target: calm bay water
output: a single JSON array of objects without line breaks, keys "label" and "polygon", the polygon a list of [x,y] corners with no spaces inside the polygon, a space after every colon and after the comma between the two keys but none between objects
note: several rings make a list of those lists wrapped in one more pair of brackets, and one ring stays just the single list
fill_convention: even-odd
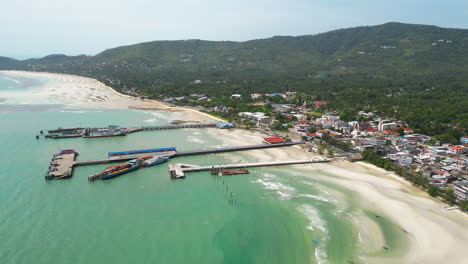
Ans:
[{"label": "calm bay water", "polygon": [[[199,149],[224,145],[222,139],[214,138],[207,129],[189,129],[136,133],[123,138],[89,139],[36,140],[35,136],[39,130],[59,127],[120,125],[125,126],[169,124],[172,113],[152,111],[135,111],[65,110],[59,107],[43,109],[31,109],[26,106],[4,106],[0,101],[0,159],[3,163],[0,167],[0,263],[320,263],[361,263],[362,253],[358,245],[358,235],[349,216],[357,209],[351,192],[302,176],[308,172],[283,168],[255,169],[249,174],[230,177],[215,177],[206,172],[190,173],[185,180],[170,180],[166,164],[144,169],[107,181],[87,182],[87,176],[100,170],[107,165],[77,167],[71,180],[44,181],[44,175],[51,157],[58,149],[73,148],[79,152],[78,160],[104,158],[111,151],[177,146],[179,150]],[[179,158],[170,161],[197,165],[255,161],[245,153],[234,154],[210,155]],[[349,198],[349,204],[344,208],[331,197],[323,198],[324,194],[320,186],[339,191]],[[0,78],[0,89],[11,89],[12,81]],[[381,227],[391,235],[395,227],[390,223],[381,222]],[[398,238],[390,238],[391,248],[399,248]],[[231,193],[237,204],[230,206]]]}]

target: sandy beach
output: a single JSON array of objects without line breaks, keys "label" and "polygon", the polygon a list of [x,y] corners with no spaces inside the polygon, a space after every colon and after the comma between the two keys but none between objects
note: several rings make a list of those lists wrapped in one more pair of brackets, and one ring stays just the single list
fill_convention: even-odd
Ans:
[{"label": "sandy beach", "polygon": [[[174,112],[178,120],[185,121],[207,122],[220,121],[223,120],[195,110],[181,107],[174,107],[155,100],[144,100],[119,93],[113,89],[94,79],[83,77],[64,74],[47,73],[43,72],[9,71],[0,71],[0,73],[6,74],[6,78],[13,80],[15,76],[22,78],[26,77],[40,78],[48,81],[37,90],[28,92],[22,91],[20,96],[11,91],[6,94],[21,98],[19,104],[37,103],[48,104],[65,104],[71,108],[85,108],[124,109],[147,110],[158,110]],[[28,98],[35,98],[34,102],[28,101]]]},{"label": "sandy beach", "polygon": [[[337,176],[331,177],[326,175],[302,176],[303,177],[312,177],[344,187],[356,193],[363,208],[369,208],[390,218],[404,230],[409,243],[409,248],[404,256],[398,259],[368,258],[369,263],[445,263],[468,263],[468,254],[464,250],[468,242],[468,216],[456,210],[451,211],[444,209],[447,205],[438,200],[431,197],[423,191],[413,186],[408,182],[392,173],[388,172],[373,165],[362,162],[335,161],[329,164],[296,165],[302,170],[325,171]],[[245,152],[260,161],[277,160],[307,159],[316,154],[306,152],[300,146],[281,148],[274,151],[262,150],[257,150]],[[358,226],[362,226],[363,245],[368,247],[370,252],[376,248],[382,248],[384,241],[378,226],[372,224],[366,216],[362,215],[356,218]],[[213,130],[212,133],[223,138],[227,144],[259,144],[264,134],[257,131],[251,131],[233,130],[229,131],[219,130]]]},{"label": "sandy beach", "polygon": [[[468,263],[468,253],[464,251],[468,241],[468,216],[457,211],[451,211],[444,209],[447,205],[433,198],[396,175],[366,163],[361,162],[353,163],[345,161],[336,161],[329,164],[317,164],[294,166],[301,171],[325,171],[333,176],[317,173],[312,174],[304,173],[297,177],[314,177],[322,181],[341,186],[355,193],[363,207],[371,209],[389,218],[403,230],[409,243],[409,248],[401,258],[384,258],[370,257],[366,259],[370,263],[444,263],[457,264]],[[7,75],[40,76],[51,80],[40,91],[36,93],[58,103],[68,100],[76,102],[69,107],[81,107],[92,106],[110,109],[139,109],[172,111],[174,120],[198,122],[207,122],[219,119],[192,109],[188,109],[180,107],[172,107],[157,101],[143,100],[120,94],[99,82],[89,78],[59,74],[7,71]],[[259,161],[309,159],[316,154],[308,152],[298,146],[275,149],[244,152]],[[208,132],[222,139],[226,145],[236,145],[259,144],[266,134],[259,131],[233,129],[229,130],[213,129]],[[370,251],[381,248],[384,242],[382,234],[378,227],[365,215],[356,216],[357,225],[362,226],[363,244]]]}]

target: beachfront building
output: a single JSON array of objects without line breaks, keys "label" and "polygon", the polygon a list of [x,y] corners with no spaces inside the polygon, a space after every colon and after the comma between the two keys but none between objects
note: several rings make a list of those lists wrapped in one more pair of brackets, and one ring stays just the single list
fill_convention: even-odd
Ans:
[{"label": "beachfront building", "polygon": [[280,137],[270,137],[268,138],[264,138],[263,141],[268,144],[274,144],[285,143],[286,141],[286,140]]},{"label": "beachfront building", "polygon": [[468,200],[468,183],[466,180],[465,182],[456,184],[454,184],[454,193],[457,198],[458,201]]}]

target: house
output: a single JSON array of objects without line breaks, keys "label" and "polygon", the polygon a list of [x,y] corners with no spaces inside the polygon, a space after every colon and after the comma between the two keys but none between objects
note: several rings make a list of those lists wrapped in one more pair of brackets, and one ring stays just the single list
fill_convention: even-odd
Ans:
[{"label": "house", "polygon": [[398,127],[398,124],[393,122],[392,123],[388,123],[380,122],[378,125],[378,130],[380,131],[389,130],[396,129],[394,128]]},{"label": "house", "polygon": [[412,134],[413,132],[413,130],[409,128],[405,127],[398,127],[393,130],[397,131],[398,129],[402,129],[405,135]]},{"label": "house", "polygon": [[375,134],[376,130],[374,128],[370,127],[365,130],[368,134],[372,135]]},{"label": "house", "polygon": [[280,137],[270,137],[268,138],[264,138],[263,141],[268,144],[274,144],[285,143],[286,141],[286,140]]},{"label": "house", "polygon": [[447,149],[445,147],[435,146],[428,146],[427,149],[429,153],[440,155],[446,155],[447,153]]},{"label": "house", "polygon": [[418,137],[410,136],[406,136],[400,140],[402,140],[402,142],[409,143],[413,143],[422,142],[422,139]]},{"label": "house", "polygon": [[383,137],[378,137],[374,138],[368,138],[365,140],[372,144],[379,145],[386,145],[387,141],[387,138]]},{"label": "house", "polygon": [[384,134],[396,136],[400,134],[399,133],[395,131],[387,129],[385,129],[382,131]]},{"label": "house", "polygon": [[251,118],[253,114],[254,113],[248,112],[241,112],[237,114],[240,116],[246,118]]},{"label": "house", "polygon": [[464,181],[464,182],[456,184],[454,184],[454,193],[457,198],[457,200],[461,201],[468,200],[468,181]]},{"label": "house", "polygon": [[240,99],[243,97],[239,94],[233,94],[232,93],[231,98]]},{"label": "house", "polygon": [[460,140],[462,144],[468,144],[468,136],[463,136],[465,137],[461,137]]},{"label": "house", "polygon": [[360,122],[354,123],[354,129],[358,131],[363,131],[367,130],[367,129],[372,127],[372,126],[371,122],[365,121],[367,122]]},{"label": "house", "polygon": [[454,146],[450,146],[449,149],[452,153],[458,154],[462,154],[466,152],[466,148],[462,145],[456,145]]},{"label": "house", "polygon": [[321,107],[322,106],[326,106],[328,104],[327,101],[314,101],[314,107],[317,108]]},{"label": "house", "polygon": [[256,99],[261,97],[263,95],[261,94],[255,93],[250,95],[251,97],[251,99]]}]

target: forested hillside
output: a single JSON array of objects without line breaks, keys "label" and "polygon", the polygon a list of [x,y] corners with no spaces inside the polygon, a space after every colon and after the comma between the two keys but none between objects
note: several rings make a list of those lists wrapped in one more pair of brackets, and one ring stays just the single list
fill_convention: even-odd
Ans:
[{"label": "forested hillside", "polygon": [[[191,40],[175,41],[157,41],[109,49],[94,56],[77,56],[53,55],[42,58],[20,61],[0,57],[0,69],[12,69],[66,73],[92,77],[100,80],[118,90],[134,87],[143,94],[154,98],[192,93],[203,93],[214,96],[224,96],[233,93],[245,94],[291,90],[307,93],[329,101],[341,111],[374,110],[406,120],[422,133],[439,134],[456,127],[468,128],[468,29],[448,29],[433,26],[389,23],[383,25],[342,29],[316,35],[292,37],[278,37],[240,42]],[[201,80],[197,85],[193,80]]]}]

